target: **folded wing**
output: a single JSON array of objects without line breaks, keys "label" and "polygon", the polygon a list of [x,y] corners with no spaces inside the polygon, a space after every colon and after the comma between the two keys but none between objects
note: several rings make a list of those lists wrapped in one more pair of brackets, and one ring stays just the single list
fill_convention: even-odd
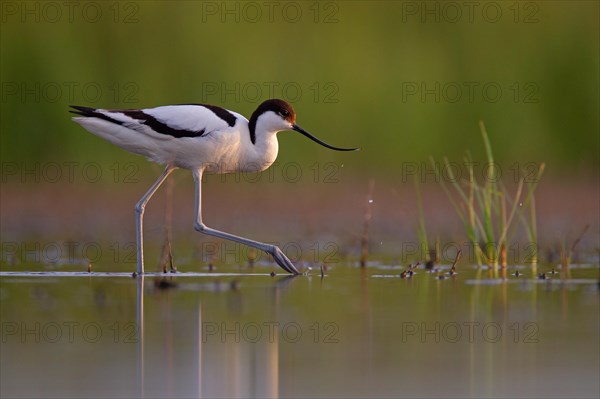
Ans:
[{"label": "folded wing", "polygon": [[147,109],[134,109],[114,110],[100,109],[78,106],[70,106],[76,111],[69,111],[83,117],[98,118],[159,139],[191,137],[201,137],[215,131],[221,131],[234,126],[238,119],[243,117],[238,114],[216,106],[200,104],[179,105],[165,106]]}]

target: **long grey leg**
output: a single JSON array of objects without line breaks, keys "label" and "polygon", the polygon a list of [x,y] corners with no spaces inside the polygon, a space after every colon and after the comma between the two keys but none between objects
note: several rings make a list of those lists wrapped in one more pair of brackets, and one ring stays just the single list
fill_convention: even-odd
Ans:
[{"label": "long grey leg", "polygon": [[193,175],[195,183],[196,193],[195,199],[196,211],[195,223],[194,228],[198,231],[205,234],[233,241],[253,247],[268,253],[272,256],[279,266],[288,272],[294,274],[301,274],[292,263],[277,246],[264,243],[252,240],[214,229],[207,226],[202,222],[201,201],[201,190],[203,169],[193,170]]},{"label": "long grey leg", "polygon": [[150,199],[170,174],[170,173],[177,168],[169,164],[160,176],[135,206],[136,219],[137,251],[137,273],[140,274],[144,273],[143,250],[143,217],[146,205]]}]

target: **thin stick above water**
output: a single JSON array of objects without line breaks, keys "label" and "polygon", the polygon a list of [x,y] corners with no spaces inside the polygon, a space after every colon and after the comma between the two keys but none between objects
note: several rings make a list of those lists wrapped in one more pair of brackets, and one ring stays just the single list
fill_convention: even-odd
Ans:
[{"label": "thin stick above water", "polygon": [[371,206],[373,202],[374,179],[370,179],[368,188],[367,199],[364,212],[363,231],[361,239],[361,253],[360,266],[364,268],[367,263],[369,248],[368,249],[369,237],[369,232],[370,222],[372,217]]}]

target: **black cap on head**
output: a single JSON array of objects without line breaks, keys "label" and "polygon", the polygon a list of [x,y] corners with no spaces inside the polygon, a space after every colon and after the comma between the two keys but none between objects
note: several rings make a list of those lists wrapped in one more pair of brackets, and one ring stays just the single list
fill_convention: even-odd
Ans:
[{"label": "black cap on head", "polygon": [[283,100],[279,99],[270,99],[261,103],[253,113],[249,121],[249,127],[252,143],[255,143],[256,138],[255,133],[256,123],[259,116],[266,112],[271,111],[280,116],[291,124],[291,129],[300,133],[312,140],[325,147],[333,150],[342,151],[354,151],[360,148],[341,148],[330,145],[317,138],[306,131],[296,124],[296,115],[294,110],[290,104]]}]

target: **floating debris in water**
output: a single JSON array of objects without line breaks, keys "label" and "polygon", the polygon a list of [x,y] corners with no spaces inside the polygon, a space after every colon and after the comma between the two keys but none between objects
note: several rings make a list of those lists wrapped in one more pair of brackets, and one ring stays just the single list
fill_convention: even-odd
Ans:
[{"label": "floating debris in water", "polygon": [[518,277],[522,275],[523,274],[518,271],[520,270],[516,270],[514,274],[513,275],[513,276]]},{"label": "floating debris in water", "polygon": [[271,277],[275,277],[276,275],[276,273],[272,271],[270,274]]},{"label": "floating debris in water", "polygon": [[549,274],[554,275],[557,273],[555,269],[553,267],[552,269],[549,273]]},{"label": "floating debris in water", "polygon": [[325,274],[325,265],[323,264],[321,264],[320,268],[320,272],[321,278],[324,278]]},{"label": "floating debris in water", "polygon": [[92,265],[90,262],[87,267],[87,272],[90,273],[91,273],[92,269]]},{"label": "floating debris in water", "polygon": [[135,278],[133,279],[137,278],[137,274],[138,275],[136,271],[135,270],[132,274],[132,278]]}]

